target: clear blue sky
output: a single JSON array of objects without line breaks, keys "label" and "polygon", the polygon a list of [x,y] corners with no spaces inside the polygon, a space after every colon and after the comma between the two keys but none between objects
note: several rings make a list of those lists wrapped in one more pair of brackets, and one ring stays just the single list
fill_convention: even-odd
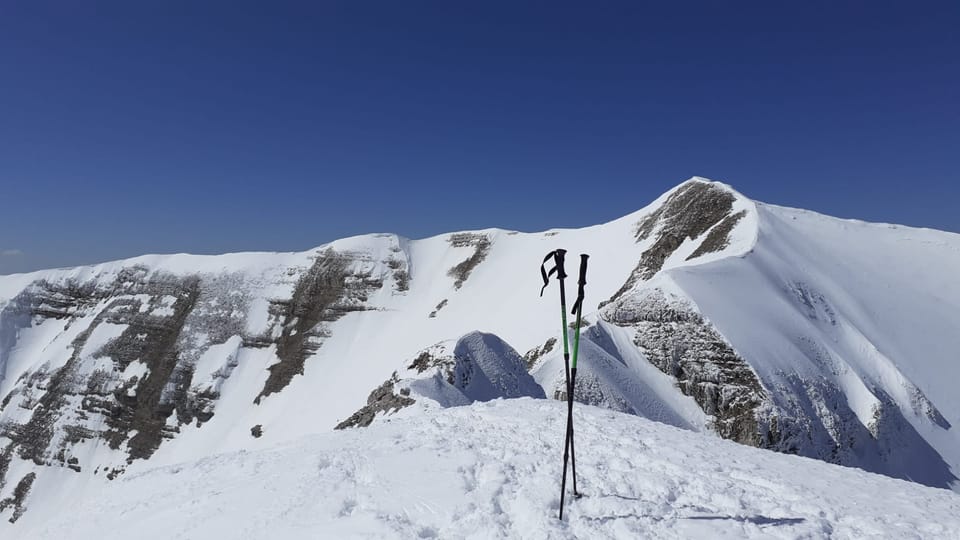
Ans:
[{"label": "clear blue sky", "polygon": [[494,226],[529,231],[596,224],[630,213],[693,174],[726,181],[754,199],[842,216],[960,231],[960,3],[954,2],[396,2],[3,2],[0,15],[0,273],[109,260],[151,252],[213,253],[244,250],[303,250],[346,235],[390,231],[414,238],[455,230]]}]

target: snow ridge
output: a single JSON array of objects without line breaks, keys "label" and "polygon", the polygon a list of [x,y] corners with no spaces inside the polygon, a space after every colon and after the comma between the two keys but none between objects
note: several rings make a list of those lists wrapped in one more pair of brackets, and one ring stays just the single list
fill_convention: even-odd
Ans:
[{"label": "snow ridge", "polygon": [[525,398],[440,410],[352,431],[307,437],[273,449],[223,454],[130,475],[103,488],[101,495],[81,498],[77,510],[83,521],[65,513],[45,521],[26,514],[22,538],[102,538],[105,530],[114,538],[315,538],[318,532],[336,538],[804,538],[953,538],[960,525],[960,498],[952,493],[858,471],[707,438],[639,418],[591,407],[579,407],[575,415],[578,437],[578,484],[586,497],[570,503],[563,523],[556,519],[565,404]]},{"label": "snow ridge", "polygon": [[563,365],[555,291],[539,298],[541,256],[558,247],[591,255],[576,399],[583,403],[637,415],[700,433],[712,443],[719,437],[938,486],[960,489],[960,395],[957,391],[960,314],[960,235],[844,220],[753,202],[724,184],[693,177],[634,214],[594,227],[525,233],[486,228],[411,241],[388,233],[345,238],[303,253],[252,253],[217,256],[166,255],[0,278],[0,501],[13,500],[0,511],[5,520],[48,516],[73,506],[81,492],[99,493],[104,476],[118,482],[152,469],[227,452],[264,450],[343,427],[383,424],[504,397],[564,398]]}]

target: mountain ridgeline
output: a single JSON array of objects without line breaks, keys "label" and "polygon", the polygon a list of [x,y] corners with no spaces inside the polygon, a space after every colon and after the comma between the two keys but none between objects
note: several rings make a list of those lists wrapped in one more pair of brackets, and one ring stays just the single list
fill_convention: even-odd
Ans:
[{"label": "mountain ridgeline", "polygon": [[564,398],[565,388],[558,305],[552,294],[540,299],[539,258],[556,247],[592,254],[575,399],[756,447],[805,456],[938,487],[960,489],[960,395],[952,381],[960,380],[960,285],[960,234],[846,220],[751,201],[725,185],[694,177],[631,215],[592,228],[526,233],[489,229],[411,240],[385,233],[343,239],[303,253],[244,253],[219,256],[155,255],[94,266],[0,277],[0,515],[8,521],[28,520],[35,508],[56,504],[132,472],[227,451],[271,446],[313,433],[353,428],[429,410],[509,397]]}]

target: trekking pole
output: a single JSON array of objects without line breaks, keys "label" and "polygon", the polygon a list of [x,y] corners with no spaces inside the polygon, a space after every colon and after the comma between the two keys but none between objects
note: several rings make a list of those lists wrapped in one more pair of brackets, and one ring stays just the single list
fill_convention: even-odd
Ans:
[{"label": "trekking pole", "polygon": [[[574,370],[570,366],[570,350],[567,334],[567,294],[562,281],[567,275],[563,268],[564,258],[567,252],[564,248],[549,252],[540,266],[540,274],[543,278],[543,288],[539,290],[541,297],[555,271],[560,282],[560,321],[562,325],[563,347],[563,364],[566,381],[567,397],[567,428],[564,433],[563,450],[563,474],[560,484],[560,519],[563,520],[563,505],[567,489],[567,463],[571,462],[573,477],[573,495],[579,499],[580,494],[577,490],[577,460],[573,444],[573,379],[576,375],[576,360],[577,348],[574,348]],[[583,286],[586,282],[586,256],[581,254],[580,283],[580,291],[574,313],[578,313],[577,322],[577,344],[580,340],[579,325],[579,306],[582,302],[583,292]],[[546,272],[546,262],[553,258],[555,265],[551,272]]]},{"label": "trekking pole", "polygon": [[[584,297],[584,288],[586,281],[587,264],[589,255],[581,254],[578,284],[578,295],[572,310],[570,314],[576,314],[576,326],[571,367],[568,388],[568,413],[567,438],[570,449],[574,497],[578,499],[582,496],[577,489],[574,444],[573,409],[579,345],[582,316],[582,305]],[[561,520],[562,518],[562,504],[561,506]]]},{"label": "trekking pole", "polygon": [[[541,290],[541,298],[549,282],[549,277],[556,273],[560,288],[561,316],[566,386],[568,397],[570,393],[570,362],[568,341],[564,279],[567,275],[564,269],[564,261],[566,250],[558,249],[547,254],[544,258],[540,269],[544,284]],[[565,436],[563,462],[563,471],[561,488],[560,519],[562,520],[568,458],[570,424],[569,419]],[[552,258],[555,264],[554,268],[547,272],[544,265]]]}]

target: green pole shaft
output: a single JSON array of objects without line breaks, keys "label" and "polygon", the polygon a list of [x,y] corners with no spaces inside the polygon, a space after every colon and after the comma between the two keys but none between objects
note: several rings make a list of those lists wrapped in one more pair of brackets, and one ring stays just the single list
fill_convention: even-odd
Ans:
[{"label": "green pole shaft", "polygon": [[586,284],[586,274],[589,255],[585,254],[580,254],[581,260],[579,272],[578,289],[578,293],[577,300],[574,305],[574,309],[576,313],[576,327],[572,363],[572,368],[574,371],[577,367],[580,334],[581,324],[582,304],[584,296],[584,288]]},{"label": "green pole shaft", "polygon": [[[561,302],[562,320],[562,332],[564,352],[565,356],[569,355],[568,339],[567,326],[568,325],[566,313],[565,302]],[[575,360],[574,363],[575,366]]]},{"label": "green pole shaft", "polygon": [[581,318],[580,311],[578,310],[576,321],[576,328],[574,340],[571,368],[576,370],[577,366],[578,353],[580,336]]}]

